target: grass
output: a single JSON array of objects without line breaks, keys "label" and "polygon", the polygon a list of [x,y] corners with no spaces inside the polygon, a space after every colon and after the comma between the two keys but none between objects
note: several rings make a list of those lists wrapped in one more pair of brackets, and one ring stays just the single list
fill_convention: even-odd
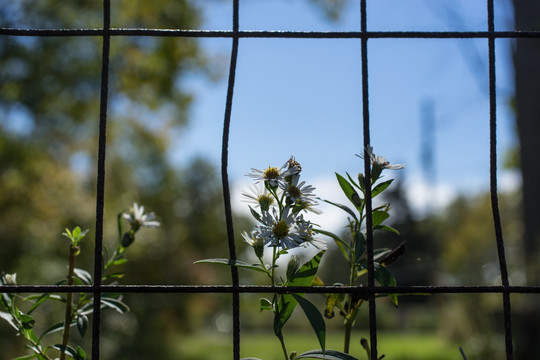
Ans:
[{"label": "grass", "polygon": [[[378,334],[378,346],[379,354],[386,354],[385,360],[448,360],[462,359],[459,350],[459,345],[449,343],[434,334],[424,333],[383,333]],[[175,356],[185,360],[232,360],[232,338],[231,334],[211,333],[204,333],[184,336],[178,341],[175,347]],[[252,333],[244,331],[241,335],[241,357],[255,357],[265,360],[284,360],[279,342],[272,333]],[[293,333],[289,331],[286,335],[286,341],[289,352],[295,350],[299,353],[320,347],[313,333]],[[366,354],[359,342],[360,337],[370,337],[367,333],[359,333],[354,335],[357,340],[351,345],[351,354],[361,360],[367,359]],[[337,334],[327,334],[327,349],[342,350],[342,337]]]}]

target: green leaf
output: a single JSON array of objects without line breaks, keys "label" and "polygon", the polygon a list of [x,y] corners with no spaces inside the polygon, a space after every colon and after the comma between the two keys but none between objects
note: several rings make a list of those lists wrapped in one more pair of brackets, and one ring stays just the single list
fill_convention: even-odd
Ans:
[{"label": "green leaf", "polygon": [[262,220],[261,215],[254,210],[251,206],[248,206],[252,215],[257,221],[262,222]]},{"label": "green leaf", "polygon": [[387,211],[386,211],[377,210],[372,212],[372,227],[374,227],[378,226],[385,220],[390,216]]},{"label": "green leaf", "polygon": [[72,347],[68,345],[55,344],[57,345],[55,345],[50,346],[50,347],[60,351],[72,357],[73,359],[78,360],[84,360],[86,359],[86,354],[84,354],[85,357],[81,357],[80,353]]},{"label": "green leaf", "polygon": [[[392,287],[396,286],[396,281],[394,277],[390,271],[385,267],[375,262],[375,278],[381,286],[388,286]],[[395,306],[398,306],[398,294],[394,293],[387,294]]]},{"label": "green leaf", "polygon": [[328,231],[323,230],[319,229],[313,229],[314,232],[322,234],[331,237],[335,242],[338,247],[342,253],[347,262],[349,261],[349,254],[351,251],[351,249],[348,243],[343,240],[336,235]]},{"label": "green leaf", "polygon": [[259,264],[250,264],[243,262],[239,260],[226,259],[222,258],[217,258],[213,259],[207,259],[201,260],[194,262],[195,264],[204,263],[218,264],[223,265],[234,266],[240,268],[248,269],[257,271],[265,273],[268,272]]},{"label": "green leaf", "polygon": [[77,328],[81,337],[84,337],[85,334],[88,326],[88,323],[89,321],[87,316],[83,314],[77,314],[76,320],[77,324]]},{"label": "green leaf", "polygon": [[85,358],[86,360],[86,354],[83,349],[79,346],[77,348],[77,353],[80,359],[84,360]]},{"label": "green leaf", "polygon": [[[278,338],[282,338],[282,329],[292,314],[298,302],[291,294],[284,294],[279,296],[276,305],[274,321],[274,332]],[[312,259],[304,264],[288,282],[286,286],[310,286],[314,279],[321,259],[325,251],[321,251],[315,255]]]},{"label": "green leaf", "polygon": [[378,225],[373,227],[373,230],[379,230],[391,232],[397,235],[400,235],[399,231],[396,229],[388,225]]},{"label": "green leaf", "polygon": [[22,325],[25,329],[31,329],[34,327],[35,323],[35,322],[34,318],[26,314],[20,314],[19,319],[21,321]]},{"label": "green leaf", "polygon": [[394,179],[390,179],[390,180],[385,181],[378,184],[373,188],[371,194],[372,198],[376,197],[378,195],[388,188],[390,184],[394,181]]},{"label": "green leaf", "polygon": [[88,285],[92,285],[93,281],[92,279],[92,275],[87,271],[83,269],[77,268],[75,268],[74,271],[75,276],[86,284]]},{"label": "green leaf", "polygon": [[335,173],[339,184],[343,191],[347,197],[351,202],[357,208],[361,207],[362,203],[362,200],[351,184],[342,176],[336,173]]},{"label": "green leaf", "polygon": [[302,296],[295,294],[291,294],[300,305],[305,314],[309,321],[315,333],[324,353],[325,348],[326,332],[326,326],[323,317],[315,306],[309,301]]},{"label": "green leaf", "polygon": [[13,318],[11,314],[6,312],[1,312],[0,310],[0,318],[2,318],[8,322],[15,330],[18,330],[18,327]]},{"label": "green leaf", "polygon": [[273,309],[273,305],[271,301],[265,298],[261,298],[259,299],[260,307],[260,311],[268,310],[272,311]]},{"label": "green leaf", "polygon": [[352,210],[348,207],[345,205],[337,203],[327,200],[322,200],[325,202],[335,206],[345,211],[350,215],[351,215],[354,220],[358,222],[358,219],[356,215],[353,210]]},{"label": "green leaf", "polygon": [[101,299],[101,305],[111,308],[117,311],[122,314],[131,310],[129,308],[126,304],[119,300],[114,298],[103,296]]},{"label": "green leaf", "polygon": [[366,248],[366,240],[362,232],[362,231],[357,230],[355,234],[355,257],[354,262],[356,263],[359,259],[364,253]]},{"label": "green leaf", "polygon": [[358,359],[348,354],[341,352],[333,350],[325,350],[327,351],[319,350],[312,350],[299,355],[294,359],[314,359],[337,360],[358,360]]},{"label": "green leaf", "polygon": [[62,321],[63,322],[59,322],[52,325],[48,328],[40,335],[39,340],[40,341],[45,336],[52,333],[62,330],[64,326],[64,322]]},{"label": "green leaf", "polygon": [[363,192],[363,191],[362,187],[357,184],[351,177],[349,173],[346,173],[350,183],[359,189]]},{"label": "green leaf", "polygon": [[29,355],[15,358],[11,359],[13,360],[25,360],[34,359],[38,359],[43,358],[38,354],[33,354]]}]

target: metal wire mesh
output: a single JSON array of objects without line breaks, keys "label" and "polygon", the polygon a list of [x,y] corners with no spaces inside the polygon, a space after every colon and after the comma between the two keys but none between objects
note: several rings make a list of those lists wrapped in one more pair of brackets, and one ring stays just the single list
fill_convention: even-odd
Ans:
[{"label": "metal wire mesh", "polygon": [[[377,337],[375,295],[387,293],[462,293],[466,294],[483,293],[501,294],[504,319],[506,359],[513,360],[513,346],[510,295],[514,293],[540,293],[539,287],[521,286],[510,286],[509,281],[498,201],[497,182],[497,120],[495,40],[499,38],[540,37],[540,33],[529,31],[495,31],[493,0],[486,0],[488,29],[484,31],[442,32],[397,31],[375,32],[367,30],[367,0],[360,0],[360,31],[338,32],[270,31],[240,31],[239,26],[239,0],[232,0],[233,12],[232,31],[160,29],[137,29],[111,28],[111,0],[103,0],[103,27],[98,29],[34,29],[0,28],[0,36],[68,37],[73,36],[101,37],[102,43],[101,83],[97,180],[94,274],[95,284],[91,286],[41,285],[3,286],[3,292],[12,293],[51,292],[83,292],[92,293],[95,299],[94,304],[92,339],[92,359],[100,359],[100,335],[101,321],[100,298],[104,292],[142,293],[227,293],[232,295],[233,329],[233,359],[238,360],[240,356],[240,310],[239,297],[241,293],[291,293],[295,292],[312,293],[344,293],[354,291],[366,295],[369,300],[369,319],[371,359],[377,359]],[[373,231],[367,233],[368,287],[280,287],[239,285],[238,270],[231,266],[232,285],[212,286],[186,285],[101,285],[101,276],[105,174],[110,46],[110,37],[133,36],[217,38],[228,38],[232,40],[231,55],[223,130],[221,166],[221,172],[230,259],[236,259],[228,170],[228,149],[236,70],[240,39],[249,38],[267,38],[358,39],[362,55],[361,61],[363,120],[363,148],[370,146],[370,127],[368,61],[368,40],[377,38],[438,39],[487,39],[489,52],[490,154],[490,189],[493,221],[502,286],[407,286],[387,287],[375,286],[373,252]],[[370,188],[366,187],[367,229],[371,229],[371,210]],[[364,160],[365,174],[369,179],[370,169],[369,160]]]}]

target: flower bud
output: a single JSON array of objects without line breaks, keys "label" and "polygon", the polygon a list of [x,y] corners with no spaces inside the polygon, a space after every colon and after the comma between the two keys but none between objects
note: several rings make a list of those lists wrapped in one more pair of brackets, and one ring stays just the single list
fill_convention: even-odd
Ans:
[{"label": "flower bud", "polygon": [[254,239],[253,246],[252,244],[255,253],[256,255],[259,259],[263,257],[264,251],[264,240],[258,237],[255,237]]},{"label": "flower bud", "polygon": [[288,280],[291,280],[297,272],[300,267],[300,260],[297,255],[292,255],[288,263],[286,272],[286,276]]},{"label": "flower bud", "polygon": [[135,239],[134,232],[132,231],[128,232],[125,232],[122,237],[121,244],[124,248],[126,248],[132,244]]}]

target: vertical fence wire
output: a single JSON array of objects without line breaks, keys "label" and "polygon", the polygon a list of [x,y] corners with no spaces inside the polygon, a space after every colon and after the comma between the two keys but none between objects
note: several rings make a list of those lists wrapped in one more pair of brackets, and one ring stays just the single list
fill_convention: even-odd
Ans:
[{"label": "vertical fence wire", "polygon": [[[222,182],[228,242],[230,260],[236,260],[236,251],[234,237],[234,232],[230,194],[228,170],[228,151],[230,127],[236,70],[239,38],[238,36],[239,26],[239,0],[233,0],[233,34],[229,74],[226,99],[226,104],[223,131],[221,167]],[[230,266],[231,272],[233,290],[232,294],[233,320],[233,356],[234,360],[239,360],[240,356],[240,307],[238,286],[239,282],[238,268],[234,266]]]},{"label": "vertical fence wire", "polygon": [[368,151],[370,147],[370,122],[369,99],[368,66],[368,48],[367,44],[368,40],[367,31],[367,0],[361,0],[360,13],[361,40],[361,62],[362,94],[363,137],[364,153],[365,193],[366,225],[366,246],[368,270],[368,300],[371,360],[377,360],[377,333],[375,291],[374,258],[374,249],[372,223],[371,175],[371,160]]},{"label": "vertical fence wire", "polygon": [[101,302],[102,289],[101,288],[102,266],[103,236],[104,203],[105,183],[106,138],[109,80],[110,37],[108,31],[110,28],[110,0],[103,0],[103,23],[102,50],[102,58],[100,100],[99,130],[98,151],[97,178],[96,213],[95,245],[94,262],[93,309],[92,342],[92,359],[98,360],[100,355]]},{"label": "vertical fence wire", "polygon": [[[490,193],[494,226],[502,285],[507,289],[509,286],[507,264],[504,245],[498,199],[497,180],[497,118],[496,111],[497,107],[496,92],[496,67],[494,27],[494,4],[493,0],[487,0],[488,28],[489,36],[488,40],[489,62],[489,80],[490,126]],[[504,322],[505,336],[505,347],[507,360],[513,360],[513,344],[511,324],[511,316],[510,293],[506,291],[502,293],[503,303]]]}]

